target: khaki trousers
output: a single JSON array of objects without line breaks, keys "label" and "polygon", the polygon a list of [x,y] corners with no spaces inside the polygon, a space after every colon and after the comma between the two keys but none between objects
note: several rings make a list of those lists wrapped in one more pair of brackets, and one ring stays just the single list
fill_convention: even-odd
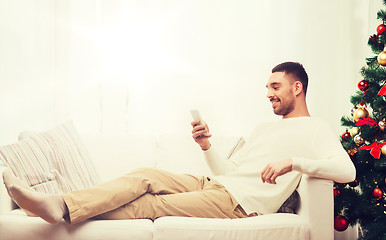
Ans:
[{"label": "khaki trousers", "polygon": [[65,202],[68,208],[69,215],[67,221],[74,224],[90,218],[110,220],[129,219],[154,219],[164,216],[180,216],[214,218],[242,218],[248,216],[228,191],[220,184],[214,180],[206,177],[195,177],[191,175],[183,174],[175,174],[157,169],[143,168],[134,171],[119,178],[96,186],[88,189],[75,191],[62,195]]}]

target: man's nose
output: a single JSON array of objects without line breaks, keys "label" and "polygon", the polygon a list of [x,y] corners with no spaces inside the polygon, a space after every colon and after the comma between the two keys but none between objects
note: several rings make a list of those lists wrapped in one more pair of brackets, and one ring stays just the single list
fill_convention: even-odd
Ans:
[{"label": "man's nose", "polygon": [[267,93],[267,98],[269,98],[273,97],[273,94],[271,90],[268,90]]}]

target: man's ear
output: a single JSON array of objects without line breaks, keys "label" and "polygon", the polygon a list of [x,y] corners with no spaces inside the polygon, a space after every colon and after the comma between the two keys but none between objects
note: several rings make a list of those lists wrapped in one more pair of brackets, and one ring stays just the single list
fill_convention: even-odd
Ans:
[{"label": "man's ear", "polygon": [[294,92],[297,97],[303,90],[303,85],[300,81],[296,81],[294,84]]}]

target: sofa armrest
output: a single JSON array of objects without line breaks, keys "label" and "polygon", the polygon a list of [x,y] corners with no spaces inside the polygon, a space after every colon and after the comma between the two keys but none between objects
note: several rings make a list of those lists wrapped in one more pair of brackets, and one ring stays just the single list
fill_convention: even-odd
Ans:
[{"label": "sofa armrest", "polygon": [[3,182],[2,174],[3,172],[6,168],[5,166],[0,164],[0,175],[1,173],[0,180],[0,215],[7,213],[12,210],[12,201],[9,196]]},{"label": "sofa armrest", "polygon": [[298,214],[306,219],[310,226],[310,240],[323,240],[334,239],[333,218],[333,210],[334,206],[333,197],[333,182],[330,180],[315,178],[310,177],[306,175],[303,175],[298,187],[298,191],[300,196],[300,205],[298,210]]}]

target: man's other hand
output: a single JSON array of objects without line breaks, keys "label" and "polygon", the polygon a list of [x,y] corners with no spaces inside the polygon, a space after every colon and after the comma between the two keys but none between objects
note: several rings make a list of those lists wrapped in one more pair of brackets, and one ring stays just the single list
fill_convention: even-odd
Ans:
[{"label": "man's other hand", "polygon": [[291,160],[290,158],[285,160],[276,162],[270,163],[265,167],[261,173],[261,178],[264,184],[266,182],[272,184],[276,184],[276,179],[277,177],[285,174],[292,171],[292,158]]}]

